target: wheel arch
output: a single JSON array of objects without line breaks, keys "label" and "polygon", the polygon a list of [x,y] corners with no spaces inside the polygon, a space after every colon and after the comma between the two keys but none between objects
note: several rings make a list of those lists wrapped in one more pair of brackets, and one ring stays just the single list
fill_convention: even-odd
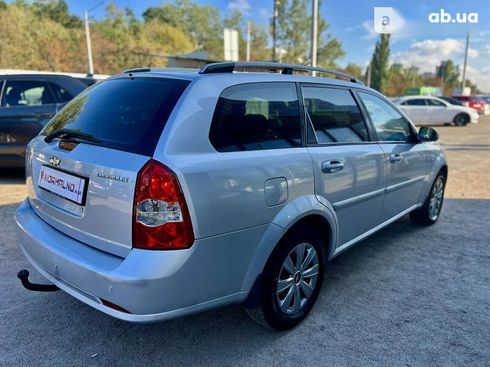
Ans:
[{"label": "wheel arch", "polygon": [[265,233],[257,247],[255,252],[251,259],[250,264],[242,284],[242,290],[247,290],[249,291],[244,303],[246,307],[255,307],[259,300],[261,277],[263,271],[268,260],[283,238],[284,238],[293,231],[306,226],[315,230],[324,239],[325,249],[325,260],[328,261],[333,255],[337,241],[338,226],[336,216],[334,211],[320,202],[315,195],[309,195],[288,203],[276,216]]}]

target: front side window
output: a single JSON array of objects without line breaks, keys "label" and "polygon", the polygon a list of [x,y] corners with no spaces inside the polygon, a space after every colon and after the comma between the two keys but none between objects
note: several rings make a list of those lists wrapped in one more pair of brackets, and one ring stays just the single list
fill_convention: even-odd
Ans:
[{"label": "front side window", "polygon": [[318,144],[339,143],[352,143],[365,141],[369,140],[366,126],[363,120],[361,112],[349,90],[336,88],[314,87],[303,87],[303,97],[308,119],[312,124]]},{"label": "front side window", "polygon": [[412,140],[412,130],[408,121],[388,103],[380,98],[368,93],[360,92],[358,93],[373,123],[379,140],[382,141],[398,141],[407,142]]},{"label": "front side window", "polygon": [[52,91],[55,96],[58,103],[65,103],[70,101],[73,97],[63,88],[56,84],[50,82],[50,86]]},{"label": "front side window", "polygon": [[26,106],[37,106],[56,103],[55,99],[48,85],[46,82],[32,81],[7,81],[3,94],[1,106],[3,107]]},{"label": "front side window", "polygon": [[445,104],[440,101],[433,99],[428,99],[427,101],[429,106],[436,107],[445,107]]},{"label": "front side window", "polygon": [[209,137],[210,141],[217,151],[222,152],[288,148],[301,146],[301,122],[299,104],[295,83],[255,83],[234,86],[227,89],[222,93],[218,101],[212,122]]}]

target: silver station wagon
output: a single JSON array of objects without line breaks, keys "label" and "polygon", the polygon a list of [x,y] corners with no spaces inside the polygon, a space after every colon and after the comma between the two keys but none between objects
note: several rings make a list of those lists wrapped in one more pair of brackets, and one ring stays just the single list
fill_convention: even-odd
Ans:
[{"label": "silver station wagon", "polygon": [[32,266],[52,284],[32,284],[25,269],[17,274],[26,288],[41,291],[63,290],[87,304],[116,318],[136,322],[165,320],[232,303],[242,303],[254,320],[275,329],[288,329],[298,324],[311,310],[320,291],[327,261],[390,223],[409,213],[416,223],[426,225],[436,223],[441,209],[448,167],[435,130],[427,126],[418,130],[390,100],[346,74],[324,69],[273,63],[214,63],[192,73],[153,68],[128,70],[88,88],[62,109],[27,147],[26,158],[28,197],[16,211],[22,249]]}]

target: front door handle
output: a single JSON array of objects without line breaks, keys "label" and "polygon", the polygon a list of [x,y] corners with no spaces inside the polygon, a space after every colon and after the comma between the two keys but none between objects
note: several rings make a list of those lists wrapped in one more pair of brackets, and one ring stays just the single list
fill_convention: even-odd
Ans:
[{"label": "front door handle", "polygon": [[51,119],[49,118],[53,117],[54,113],[48,112],[36,112],[38,113],[34,113],[34,116],[39,119]]},{"label": "front door handle", "polygon": [[391,163],[395,163],[396,162],[401,161],[401,155],[399,154],[390,154],[389,156],[389,160]]},{"label": "front door handle", "polygon": [[340,160],[328,160],[330,161],[326,161],[322,162],[321,167],[323,173],[334,173],[339,171],[343,169],[344,167],[344,162]]}]

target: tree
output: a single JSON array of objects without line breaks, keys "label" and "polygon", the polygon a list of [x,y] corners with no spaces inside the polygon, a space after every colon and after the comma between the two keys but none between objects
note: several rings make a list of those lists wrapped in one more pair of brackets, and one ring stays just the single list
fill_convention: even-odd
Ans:
[{"label": "tree", "polygon": [[268,36],[266,30],[262,27],[252,22],[251,25],[251,61],[259,61],[270,60],[271,55],[271,51],[268,45]]},{"label": "tree", "polygon": [[438,84],[442,85],[443,89],[442,94],[452,94],[452,90],[459,85],[459,77],[460,75],[458,66],[454,64],[452,60],[444,60],[446,61],[441,61],[440,65],[436,69],[436,75],[439,79],[440,83]]},{"label": "tree", "polygon": [[165,24],[168,24],[183,31],[190,36],[196,49],[206,51],[210,58],[219,59],[223,58],[222,23],[220,15],[216,8],[209,6],[204,6],[190,0],[176,0],[175,3],[166,3],[156,7],[150,7],[142,14],[145,22],[156,19]]},{"label": "tree", "polygon": [[388,73],[389,77],[385,87],[384,93],[389,96],[397,96],[404,95],[408,89],[414,87],[423,85],[420,77],[418,74],[418,69],[413,67],[406,68],[401,63],[395,63],[390,66]]},{"label": "tree", "polygon": [[388,80],[389,75],[388,71],[388,67],[390,51],[389,40],[390,42],[390,34],[381,34],[379,39],[376,44],[374,53],[373,54],[371,62],[371,87],[383,93],[386,87]]},{"label": "tree", "polygon": [[[308,11],[309,0],[280,0],[278,4],[278,18],[276,34],[278,51],[281,61],[304,64],[309,64],[311,61],[310,53],[311,31],[311,17]],[[344,55],[340,42],[327,33],[328,23],[319,15],[318,40],[318,66],[331,67],[335,66],[336,60]]]},{"label": "tree", "polygon": [[34,0],[31,5],[23,5],[26,6],[30,6],[36,15],[38,15],[41,17],[50,19],[55,22],[60,24],[65,27],[73,28],[82,26],[82,22],[80,18],[74,15],[70,15],[67,3],[65,0]]},{"label": "tree", "polygon": [[364,78],[363,73],[361,66],[358,65],[354,63],[348,63],[344,70],[347,74],[351,75],[359,79],[363,79]]}]

